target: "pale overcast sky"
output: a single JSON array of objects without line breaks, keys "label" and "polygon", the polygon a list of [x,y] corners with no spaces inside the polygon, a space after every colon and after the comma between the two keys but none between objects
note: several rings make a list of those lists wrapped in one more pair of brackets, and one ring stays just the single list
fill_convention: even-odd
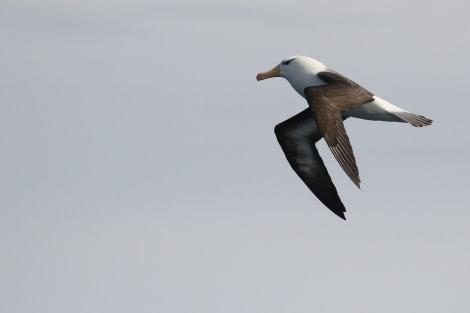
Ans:
[{"label": "pale overcast sky", "polygon": [[[470,289],[469,206],[466,197],[470,183],[468,76],[470,51],[468,1],[281,1],[246,0],[238,1],[94,1],[2,0],[0,7],[0,36],[2,44],[0,63],[0,215],[0,311],[10,313],[155,312],[164,313],[425,312],[469,312],[468,293]],[[359,191],[341,169],[322,140],[318,147],[346,208],[347,221],[340,220],[315,198],[290,168],[274,136],[273,126],[306,108],[306,104],[282,78],[256,82],[256,73],[269,69],[289,55],[311,55],[394,104],[434,120],[433,126],[420,129],[403,124],[348,119],[345,123],[356,155],[363,186]]]}]

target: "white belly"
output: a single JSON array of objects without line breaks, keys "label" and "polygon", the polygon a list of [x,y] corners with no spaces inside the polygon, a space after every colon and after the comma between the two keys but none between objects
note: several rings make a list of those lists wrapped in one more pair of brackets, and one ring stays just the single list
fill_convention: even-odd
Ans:
[{"label": "white belly", "polygon": [[400,108],[395,106],[387,101],[379,97],[374,96],[374,101],[366,103],[360,106],[348,111],[343,113],[343,117],[353,117],[367,120],[382,121],[392,121],[403,122],[403,120],[391,113],[394,112],[403,112],[404,110]]}]

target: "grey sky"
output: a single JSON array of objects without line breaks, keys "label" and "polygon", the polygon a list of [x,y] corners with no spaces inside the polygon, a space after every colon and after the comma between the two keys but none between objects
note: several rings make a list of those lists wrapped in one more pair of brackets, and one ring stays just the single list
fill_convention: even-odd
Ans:
[{"label": "grey sky", "polygon": [[[3,1],[0,5],[0,36],[2,43],[0,81],[0,175],[0,312],[162,312],[166,313],[199,312],[467,312],[470,271],[467,191],[470,184],[468,122],[469,26],[466,1],[334,1],[296,1],[272,3],[268,1]],[[420,130],[404,124],[348,120],[345,124],[353,145],[363,183],[360,191],[350,182],[322,141],[318,147],[347,210],[345,223],[323,206],[308,190],[287,164],[273,133],[273,126],[302,110],[307,105],[282,78],[256,82],[255,76],[290,55],[311,55],[394,104],[435,120],[432,126]]]}]

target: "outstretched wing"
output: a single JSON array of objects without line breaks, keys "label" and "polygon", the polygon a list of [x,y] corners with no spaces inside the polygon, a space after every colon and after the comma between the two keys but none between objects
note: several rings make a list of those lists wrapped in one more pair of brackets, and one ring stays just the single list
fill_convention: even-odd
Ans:
[{"label": "outstretched wing", "polygon": [[360,182],[359,173],[351,145],[343,123],[342,113],[368,102],[374,101],[373,94],[347,78],[335,72],[322,72],[318,76],[329,84],[311,87],[308,87],[304,89],[306,99],[322,134],[330,149],[338,162],[350,179],[360,188]]},{"label": "outstretched wing", "polygon": [[307,186],[324,205],[341,218],[345,219],[344,213],[346,210],[341,200],[315,145],[315,142],[321,139],[322,135],[316,124],[312,113],[309,108],[281,123],[275,127],[275,133],[279,143],[289,163],[293,169]]}]

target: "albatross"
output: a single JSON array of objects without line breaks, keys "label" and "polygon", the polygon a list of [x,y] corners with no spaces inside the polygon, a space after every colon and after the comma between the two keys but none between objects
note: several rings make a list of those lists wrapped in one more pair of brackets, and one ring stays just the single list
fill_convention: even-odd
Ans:
[{"label": "albatross", "polygon": [[359,172],[351,144],[343,123],[345,119],[352,117],[375,121],[400,122],[407,123],[417,127],[421,127],[431,125],[433,121],[423,116],[406,111],[373,94],[353,81],[312,58],[304,56],[293,56],[283,60],[272,69],[258,74],[255,78],[259,81],[275,77],[281,77],[287,79],[296,92],[306,99],[308,108],[283,122],[275,126],[275,135],[291,167],[319,200],[335,214],[344,219],[346,210],[341,200],[315,145],[320,139],[324,138],[330,150],[344,171],[356,186],[360,189],[360,181]]}]

